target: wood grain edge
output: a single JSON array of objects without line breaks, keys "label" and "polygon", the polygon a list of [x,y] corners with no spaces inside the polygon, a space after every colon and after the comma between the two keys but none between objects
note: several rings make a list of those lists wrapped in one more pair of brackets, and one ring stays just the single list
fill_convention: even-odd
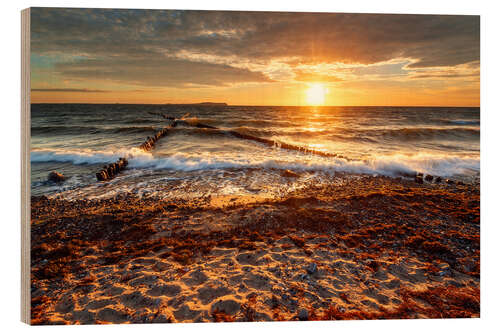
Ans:
[{"label": "wood grain edge", "polygon": [[30,7],[21,11],[21,110],[21,321],[27,324],[31,323],[31,301],[30,282],[31,278],[30,261],[30,156],[30,78],[31,74],[30,65],[30,17],[31,19]]}]

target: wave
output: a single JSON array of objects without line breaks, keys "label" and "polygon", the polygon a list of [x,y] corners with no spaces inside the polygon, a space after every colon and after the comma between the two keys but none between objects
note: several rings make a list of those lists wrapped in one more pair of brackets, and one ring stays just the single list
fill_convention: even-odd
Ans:
[{"label": "wave", "polygon": [[189,123],[194,124],[201,123],[220,127],[223,126],[230,127],[233,129],[236,127],[255,127],[259,128],[268,127],[291,127],[299,125],[295,122],[287,120],[273,119],[232,119],[226,118],[222,119],[206,118],[190,117],[183,120]]},{"label": "wave", "polygon": [[391,140],[395,139],[405,141],[437,140],[445,140],[468,139],[474,140],[480,138],[480,129],[471,127],[466,128],[460,127],[404,127],[406,128],[386,129],[371,129],[355,130],[355,131],[368,137],[381,138],[379,139]]},{"label": "wave", "polygon": [[112,127],[81,126],[47,126],[31,127],[31,135],[68,135],[91,134],[99,134],[97,133],[106,134],[132,134],[149,132],[153,132],[160,128],[159,126],[134,126]]},{"label": "wave", "polygon": [[450,157],[439,155],[419,154],[410,156],[404,155],[395,155],[383,156],[372,159],[355,161],[336,158],[319,158],[308,161],[300,160],[293,161],[276,159],[268,159],[262,160],[217,158],[199,157],[182,154],[178,154],[167,157],[161,158],[154,158],[150,156],[142,156],[130,161],[130,166],[138,168],[169,169],[180,171],[192,171],[234,168],[253,168],[290,169],[296,171],[310,171],[343,172],[363,174],[394,176],[399,176],[416,172],[438,176],[448,176],[478,173],[480,169],[480,163],[479,158],[471,157]]},{"label": "wave", "polygon": [[457,125],[475,125],[479,126],[480,125],[480,121],[478,120],[445,120],[446,123]]},{"label": "wave", "polygon": [[73,126],[69,125],[63,126],[47,126],[31,127],[31,135],[52,134],[69,135],[73,135],[83,133],[96,133],[100,131],[100,127],[90,126],[81,126],[77,125]]},{"label": "wave", "polygon": [[31,151],[31,162],[62,162],[76,164],[99,164],[115,162],[119,157],[125,157],[129,159],[129,168],[136,169],[143,169],[147,168],[159,170],[163,169],[187,172],[220,169],[236,169],[254,168],[277,169],[290,169],[298,172],[305,171],[344,172],[362,174],[397,176],[418,172],[446,177],[457,175],[469,175],[480,171],[480,162],[479,157],[451,157],[446,155],[426,154],[404,155],[400,154],[383,156],[365,160],[348,160],[336,158],[311,157],[303,158],[291,155],[261,158],[249,155],[243,159],[241,155],[232,156],[203,157],[180,153],[165,157],[158,157],[136,148],[103,152],[50,150]]},{"label": "wave", "polygon": [[108,129],[111,130],[115,133],[128,133],[132,134],[135,133],[152,132],[156,132],[161,127],[147,126],[130,126],[126,127],[120,127],[112,129]]},{"label": "wave", "polygon": [[77,165],[88,164],[102,164],[115,162],[118,158],[123,157],[130,159],[141,156],[150,154],[143,151],[138,148],[132,148],[130,149],[124,149],[113,151],[98,152],[87,150],[76,151],[72,150],[56,149],[52,150],[46,149],[32,150],[30,155],[31,157],[31,162],[54,162],[69,163]]},{"label": "wave", "polygon": [[231,131],[235,131],[240,133],[253,135],[258,137],[269,138],[273,137],[298,138],[310,138],[321,137],[330,139],[334,141],[351,142],[376,143],[382,141],[387,141],[396,140],[406,142],[410,142],[430,140],[474,140],[479,139],[481,129],[473,127],[405,127],[392,129],[378,128],[359,128],[335,127],[328,129],[324,129],[278,128],[274,127],[266,128],[259,128],[247,126],[240,126],[238,127],[221,127],[218,129],[206,129],[179,127],[173,131],[180,133],[198,135],[198,136],[227,134]]}]

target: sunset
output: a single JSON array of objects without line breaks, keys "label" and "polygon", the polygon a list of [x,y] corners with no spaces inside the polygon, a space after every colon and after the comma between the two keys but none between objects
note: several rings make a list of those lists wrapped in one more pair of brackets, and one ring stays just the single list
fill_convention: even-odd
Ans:
[{"label": "sunset", "polygon": [[32,102],[37,103],[144,103],[148,104],[214,102],[225,102],[232,105],[311,105],[311,96],[303,93],[313,84],[319,84],[328,90],[321,105],[340,105],[479,106],[479,16],[389,15],[366,15],[327,13],[215,12],[201,11],[38,9],[32,15]]},{"label": "sunset", "polygon": [[31,8],[23,12],[24,31],[24,94],[23,151],[25,250],[25,321],[35,325],[246,322],[456,318],[480,318],[481,314],[480,205],[481,190],[480,16],[276,12]]}]

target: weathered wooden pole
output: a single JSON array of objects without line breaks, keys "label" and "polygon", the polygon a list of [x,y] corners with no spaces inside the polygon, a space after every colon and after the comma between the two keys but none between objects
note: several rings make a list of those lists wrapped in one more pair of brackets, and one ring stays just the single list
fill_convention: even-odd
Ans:
[{"label": "weathered wooden pole", "polygon": [[[128,160],[124,157],[121,157],[117,162],[109,164],[103,167],[100,171],[96,173],[97,180],[102,181],[110,180],[120,172],[125,169],[128,164]],[[159,131],[155,133],[154,137],[147,137],[146,141],[141,144],[139,148],[145,151],[149,151],[153,149],[158,140],[164,137],[168,134],[168,129],[176,126],[177,124],[175,120],[169,127],[166,127]]]}]

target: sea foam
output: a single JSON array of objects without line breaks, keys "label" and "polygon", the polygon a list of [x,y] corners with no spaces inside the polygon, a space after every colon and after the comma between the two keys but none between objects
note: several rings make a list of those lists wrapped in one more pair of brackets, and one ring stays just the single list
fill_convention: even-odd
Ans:
[{"label": "sea foam", "polygon": [[87,151],[41,150],[31,151],[31,162],[65,162],[77,165],[84,164],[99,164],[115,162],[119,157],[125,157],[129,159],[129,168],[136,169],[165,169],[188,172],[193,171],[223,169],[265,168],[270,169],[290,169],[296,171],[309,171],[342,172],[377,175],[396,176],[418,172],[439,176],[465,175],[480,172],[480,161],[478,157],[463,156],[459,157],[440,154],[422,154],[406,155],[402,154],[384,155],[364,160],[348,160],[340,158],[326,157],[315,157],[307,155],[279,153],[274,155],[256,156],[244,155],[200,156],[191,154],[179,153],[168,156],[156,156],[136,148],[125,150],[95,152]]}]

